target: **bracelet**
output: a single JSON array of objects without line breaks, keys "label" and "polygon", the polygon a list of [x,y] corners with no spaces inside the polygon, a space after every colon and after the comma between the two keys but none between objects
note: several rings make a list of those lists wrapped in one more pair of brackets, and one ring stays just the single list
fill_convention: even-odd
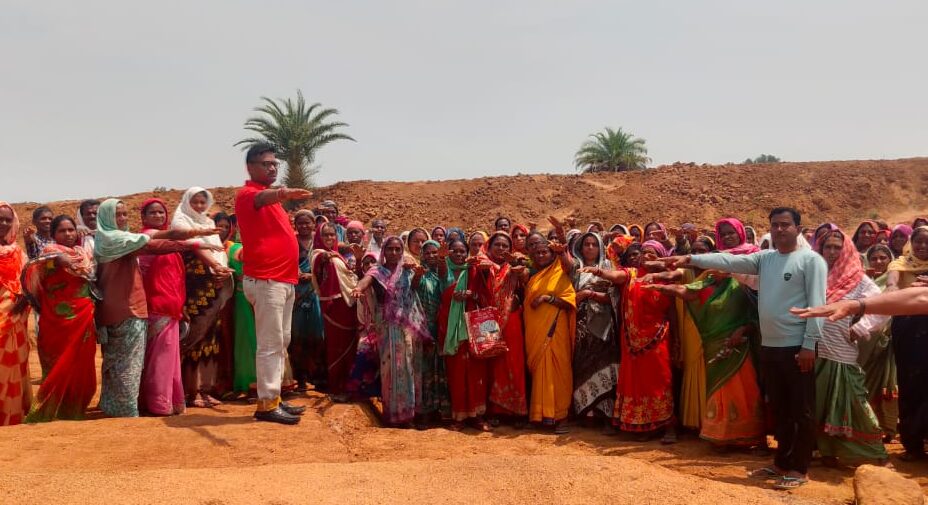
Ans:
[{"label": "bracelet", "polygon": [[859,305],[858,309],[857,316],[862,316],[865,314],[866,306],[864,299],[857,299],[858,305]]}]

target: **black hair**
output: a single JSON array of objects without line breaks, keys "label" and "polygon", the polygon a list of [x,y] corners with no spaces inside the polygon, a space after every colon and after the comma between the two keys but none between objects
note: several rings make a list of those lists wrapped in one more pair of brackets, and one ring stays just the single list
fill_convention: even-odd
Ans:
[{"label": "black hair", "polygon": [[82,216],[90,207],[91,207],[100,205],[100,201],[93,199],[87,199],[80,202],[79,211]]},{"label": "black hair", "polygon": [[43,205],[35,209],[32,214],[32,221],[35,222],[45,213],[54,213],[48,206]]},{"label": "black hair", "polygon": [[259,157],[266,153],[272,153],[276,154],[276,148],[271,144],[267,142],[259,142],[252,145],[248,150],[246,154],[246,163],[253,163],[257,161]]},{"label": "black hair", "polygon": [[[490,236],[487,242],[487,249],[491,249],[492,245],[496,238],[503,238],[508,240],[510,248],[513,247],[513,241],[511,237],[507,234],[505,235],[501,233],[494,233],[490,235]],[[526,240],[527,242],[527,237]]]},{"label": "black hair", "polygon": [[883,244],[876,244],[868,249],[866,253],[867,260],[870,260],[873,254],[879,251],[885,252],[891,260],[895,259],[895,255],[889,247]]},{"label": "black hair", "polygon": [[623,253],[620,260],[622,266],[627,267],[629,258],[632,252],[636,252],[640,253],[642,248],[640,243],[635,242],[630,245]]},{"label": "black hair", "polygon": [[228,214],[222,211],[218,211],[220,212],[215,213],[213,217],[214,222],[218,224],[221,221],[226,221],[230,223],[230,225],[233,224],[233,217]]},{"label": "black hair", "polygon": [[60,215],[55,217],[52,221],[51,226],[51,234],[53,237],[58,228],[62,223],[69,220],[76,229],[76,224],[75,220],[71,217],[67,215]]},{"label": "black hair", "polygon": [[[913,219],[912,229],[928,224],[928,218],[920,217]],[[923,223],[924,224],[919,224],[919,223]]]},{"label": "black hair", "polygon": [[455,238],[448,242],[448,246],[449,252],[457,242],[458,243],[462,244],[465,248],[465,249],[469,251],[469,245],[463,240],[459,238]]},{"label": "black hair", "polygon": [[494,228],[497,228],[501,220],[506,220],[511,226],[511,220],[507,217],[503,216],[499,216],[494,222]]},{"label": "black hair", "polygon": [[798,227],[801,223],[801,215],[799,211],[791,207],[777,207],[772,210],[768,216],[768,220],[772,220],[774,216],[785,213],[789,213],[794,223]]}]

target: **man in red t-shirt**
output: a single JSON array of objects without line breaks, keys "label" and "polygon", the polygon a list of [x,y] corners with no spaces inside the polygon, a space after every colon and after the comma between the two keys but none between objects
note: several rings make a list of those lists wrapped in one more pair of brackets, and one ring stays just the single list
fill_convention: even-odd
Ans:
[{"label": "man in red t-shirt", "polygon": [[291,321],[298,274],[298,245],[287,213],[279,203],[288,200],[303,200],[311,197],[312,193],[306,190],[270,186],[276,182],[279,166],[274,147],[266,143],[258,143],[250,148],[246,156],[246,164],[250,179],[236,194],[235,210],[242,245],[243,279],[243,291],[249,302],[254,306],[257,344],[256,367],[258,402],[255,416],[257,420],[297,425],[305,408],[281,401],[281,379],[284,372],[284,362],[291,335]]}]

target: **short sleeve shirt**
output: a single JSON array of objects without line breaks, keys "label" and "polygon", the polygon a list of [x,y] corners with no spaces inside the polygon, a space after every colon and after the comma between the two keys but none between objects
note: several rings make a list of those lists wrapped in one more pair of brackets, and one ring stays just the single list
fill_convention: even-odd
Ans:
[{"label": "short sleeve shirt", "polygon": [[295,234],[287,214],[279,202],[259,208],[254,207],[257,194],[269,187],[252,181],[248,181],[237,193],[235,203],[235,210],[242,247],[243,275],[257,279],[268,280],[297,285],[299,269],[298,262],[299,249]]}]

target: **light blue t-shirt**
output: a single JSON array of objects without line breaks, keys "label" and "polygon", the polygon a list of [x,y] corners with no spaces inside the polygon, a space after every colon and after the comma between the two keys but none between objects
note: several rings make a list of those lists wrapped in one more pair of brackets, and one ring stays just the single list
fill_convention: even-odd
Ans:
[{"label": "light blue t-shirt", "polygon": [[788,311],[793,307],[815,307],[826,304],[827,264],[820,255],[809,249],[798,249],[788,254],[782,254],[775,250],[766,250],[748,255],[733,255],[725,253],[695,255],[691,257],[691,264],[697,268],[717,270],[734,273],[759,275],[758,307],[762,346],[773,347],[785,347],[800,346],[814,351],[816,342],[821,338],[823,321],[819,318],[801,319]]}]

